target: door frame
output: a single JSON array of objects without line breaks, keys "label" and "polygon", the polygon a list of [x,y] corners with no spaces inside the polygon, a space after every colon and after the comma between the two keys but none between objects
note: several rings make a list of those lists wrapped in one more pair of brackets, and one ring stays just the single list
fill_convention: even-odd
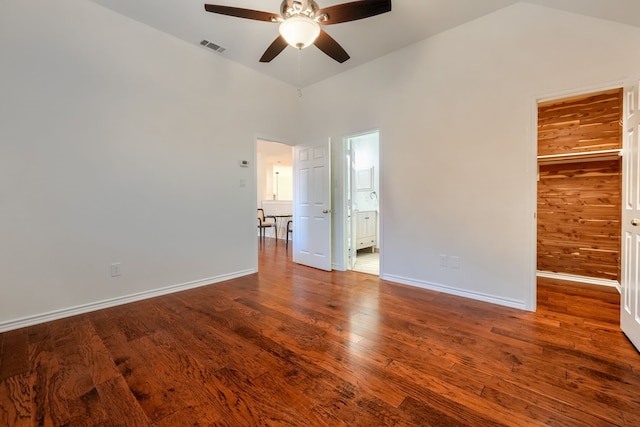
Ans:
[{"label": "door frame", "polygon": [[[352,207],[352,214],[350,218],[348,212],[350,208],[349,203],[350,196],[353,204],[354,182],[354,172],[351,167],[351,161],[346,162],[348,152],[352,150],[348,140],[362,136],[373,134],[378,134],[378,178],[379,182],[378,201],[378,228],[377,245],[380,250],[379,261],[380,267],[379,276],[381,277],[383,273],[383,223],[382,219],[383,215],[383,198],[380,196],[383,192],[382,153],[381,147],[382,139],[382,131],[378,128],[347,135],[342,138],[342,146],[340,151],[342,178],[341,187],[342,193],[341,198],[342,210],[341,208],[342,224],[340,236],[336,236],[336,241],[341,242],[339,250],[340,256],[340,270],[344,271],[351,270],[349,262],[349,251],[350,249],[348,241],[349,237],[347,230],[351,230],[351,234],[355,236],[355,220]],[[351,181],[351,187],[348,186]],[[351,190],[351,194],[347,193]]]},{"label": "door frame", "polygon": [[[536,96],[532,99],[531,110],[530,151],[531,185],[532,196],[533,200],[531,205],[534,219],[529,233],[531,237],[531,246],[530,263],[531,277],[529,285],[529,300],[526,308],[531,311],[536,311],[537,305],[537,215],[538,192],[537,190],[538,182],[538,161],[537,157],[538,137],[538,104],[541,103],[573,97],[586,95],[593,93],[621,88],[625,88],[628,83],[623,80],[617,80],[601,84],[542,95]],[[623,117],[626,113],[626,103],[623,102]]]}]

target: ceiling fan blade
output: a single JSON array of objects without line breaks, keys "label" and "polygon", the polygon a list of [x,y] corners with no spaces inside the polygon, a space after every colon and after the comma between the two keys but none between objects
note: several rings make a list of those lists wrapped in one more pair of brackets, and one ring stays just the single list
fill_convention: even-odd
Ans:
[{"label": "ceiling fan blade", "polygon": [[328,25],[352,21],[367,18],[388,12],[392,10],[391,0],[361,0],[328,7],[318,11],[316,15],[326,14],[329,19],[319,24]]},{"label": "ceiling fan blade", "polygon": [[205,4],[205,10],[209,12],[230,16],[262,21],[273,22],[279,18],[279,16],[272,13],[265,12],[248,9],[226,6],[215,5],[209,4]]},{"label": "ceiling fan blade", "polygon": [[269,62],[275,58],[278,55],[286,48],[288,44],[285,39],[281,36],[277,37],[273,43],[269,46],[260,59],[260,62]]},{"label": "ceiling fan blade", "polygon": [[329,35],[323,30],[321,30],[320,34],[314,43],[320,50],[338,62],[343,63],[349,59],[350,57],[344,49]]}]

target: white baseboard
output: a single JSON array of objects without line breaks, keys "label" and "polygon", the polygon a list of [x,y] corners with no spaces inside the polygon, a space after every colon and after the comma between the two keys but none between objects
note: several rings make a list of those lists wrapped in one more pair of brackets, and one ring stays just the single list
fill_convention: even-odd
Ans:
[{"label": "white baseboard", "polygon": [[522,310],[527,310],[525,302],[506,298],[463,290],[443,285],[392,275],[381,275],[381,279],[420,288],[444,293],[481,301],[499,305]]},{"label": "white baseboard", "polygon": [[575,275],[542,271],[537,271],[536,274],[537,277],[578,282],[603,286],[614,287],[620,292],[622,287],[618,281]]},{"label": "white baseboard", "polygon": [[21,328],[51,321],[86,313],[138,301],[181,291],[217,283],[256,273],[257,269],[249,269],[247,270],[212,277],[152,290],[114,298],[73,307],[62,309],[9,321],[0,322],[0,333]]}]

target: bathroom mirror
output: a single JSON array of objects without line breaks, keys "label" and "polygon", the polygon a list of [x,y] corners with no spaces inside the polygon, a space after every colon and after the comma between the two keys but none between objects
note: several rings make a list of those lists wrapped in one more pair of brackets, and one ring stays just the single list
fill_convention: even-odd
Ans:
[{"label": "bathroom mirror", "polygon": [[374,166],[366,169],[356,170],[356,191],[370,191],[374,190],[373,186],[373,182]]}]

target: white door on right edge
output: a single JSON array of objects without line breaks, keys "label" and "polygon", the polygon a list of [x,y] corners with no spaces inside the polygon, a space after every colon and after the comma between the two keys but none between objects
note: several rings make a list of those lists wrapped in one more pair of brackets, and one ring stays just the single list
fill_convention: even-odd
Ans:
[{"label": "white door on right edge", "polygon": [[622,224],[623,241],[622,246],[622,285],[621,306],[621,328],[626,335],[636,348],[640,351],[640,198],[640,152],[639,148],[640,132],[640,94],[637,85],[625,89],[625,99],[623,127],[623,201]]}]

